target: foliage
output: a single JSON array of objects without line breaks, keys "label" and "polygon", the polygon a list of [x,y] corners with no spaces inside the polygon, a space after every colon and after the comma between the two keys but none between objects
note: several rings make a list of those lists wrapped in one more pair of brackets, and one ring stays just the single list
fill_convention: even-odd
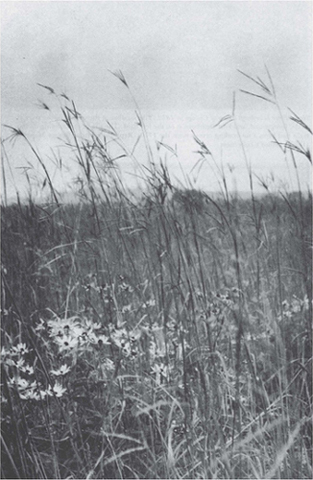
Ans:
[{"label": "foliage", "polygon": [[[104,138],[87,128],[74,103],[60,94],[64,123],[72,139],[73,151],[81,169],[80,186],[81,201],[74,204],[63,204],[49,177],[51,202],[36,205],[30,196],[28,203],[2,207],[2,421],[2,478],[311,478],[311,362],[312,275],[311,266],[311,198],[300,192],[272,192],[266,187],[266,196],[255,197],[251,172],[251,198],[243,200],[229,192],[222,175],[223,190],[218,198],[195,190],[177,189],[170,180],[165,163],[154,159],[141,114],[137,114],[146,146],[149,167],[142,169],[145,186],[141,200],[132,196],[121,181],[117,164],[110,154],[106,137],[115,139],[124,156],[130,156],[110,125]],[[197,137],[203,158],[211,153]],[[76,132],[84,126],[89,136],[84,139]],[[124,77],[120,72],[117,77],[130,89]],[[292,161],[296,165],[295,151],[291,149]],[[276,104],[276,97],[271,93],[271,103]],[[16,128],[13,135],[22,136]]]}]

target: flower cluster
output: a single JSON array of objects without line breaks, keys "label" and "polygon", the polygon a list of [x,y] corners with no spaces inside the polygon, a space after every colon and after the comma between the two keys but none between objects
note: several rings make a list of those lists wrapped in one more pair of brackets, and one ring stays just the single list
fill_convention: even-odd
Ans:
[{"label": "flower cluster", "polygon": [[[3,347],[1,351],[1,361],[5,369],[7,376],[7,381],[8,387],[14,389],[22,400],[34,400],[38,401],[50,396],[62,397],[66,390],[59,381],[55,382],[53,386],[48,385],[48,388],[44,388],[42,384],[33,379],[34,373],[34,367],[28,364],[25,359],[25,356],[31,351],[25,343],[18,343],[18,344],[7,349]],[[68,366],[63,365],[59,371],[52,371],[50,372],[56,376],[65,375],[69,370]],[[1,400],[5,402],[4,396]]]},{"label": "flower cluster", "polygon": [[221,292],[213,293],[211,300],[206,306],[206,307],[198,312],[198,320],[201,320],[210,325],[211,328],[220,327],[222,326],[225,320],[230,318],[229,314],[234,308],[239,298],[240,294],[238,289],[234,288],[224,293],[219,293]]},{"label": "flower cluster", "polygon": [[50,396],[62,397],[66,390],[61,383],[57,382],[52,387],[49,384],[47,389],[43,389],[41,384],[37,383],[36,381],[32,381],[18,377],[15,378],[9,378],[8,385],[16,389],[19,395],[22,400],[34,400],[38,401]]},{"label": "flower cluster", "polygon": [[[289,319],[302,312],[308,311],[309,307],[309,301],[307,296],[305,296],[303,300],[299,298],[294,295],[291,301],[284,300],[282,303],[283,310],[282,313],[283,318],[287,318]],[[282,320],[281,317],[280,320]]]},{"label": "flower cluster", "polygon": [[169,381],[170,368],[169,366],[164,364],[165,363],[161,363],[159,364],[155,364],[151,369],[151,373],[156,376],[155,377],[156,384],[159,385],[162,383],[162,379],[164,379],[167,381]]},{"label": "flower cluster", "polygon": [[142,308],[145,309],[149,308],[150,307],[154,307],[156,305],[156,301],[152,299],[151,299],[149,300],[148,300],[142,304]]},{"label": "flower cluster", "polygon": [[4,366],[8,367],[12,367],[18,371],[28,375],[33,375],[34,371],[33,367],[26,363],[24,356],[31,351],[29,349],[25,343],[19,343],[15,346],[13,346],[8,349],[2,347],[1,352],[1,362]]},{"label": "flower cluster", "polygon": [[89,295],[93,293],[99,295],[104,303],[108,305],[113,301],[114,285],[109,284],[105,283],[101,283],[98,279],[96,274],[92,273],[88,273],[90,274],[86,275],[84,284],[82,286],[85,292],[89,294]]},{"label": "flower cluster", "polygon": [[[101,346],[110,344],[108,337],[102,333],[102,325],[85,318],[80,318],[75,316],[70,318],[61,319],[55,315],[55,318],[47,322],[46,330],[47,330],[50,338],[58,348],[59,353],[69,354],[75,351],[88,348],[91,345],[96,345]],[[42,331],[43,327],[42,326],[43,322],[41,321],[36,328],[37,331]]]},{"label": "flower cluster", "polygon": [[137,354],[137,350],[135,348],[135,343],[137,338],[139,338],[137,334],[132,334],[129,332],[124,328],[119,328],[121,329],[114,329],[111,334],[111,338],[113,342],[122,352],[125,357],[129,357],[131,354],[135,355]]},{"label": "flower cluster", "polygon": [[[111,297],[113,308],[109,321],[95,320],[86,313],[63,318],[55,314],[49,319],[40,318],[34,330],[45,349],[46,369],[51,376],[46,389],[42,384],[42,379],[35,378],[34,367],[26,362],[26,356],[30,351],[26,344],[21,343],[11,347],[9,351],[2,349],[3,364],[9,369],[7,378],[10,388],[15,389],[23,400],[42,400],[52,396],[61,397],[77,387],[78,372],[88,388],[95,384],[105,386],[114,378],[113,372],[118,372],[120,368],[131,373],[143,368],[154,378],[157,384],[169,382],[174,371],[182,361],[183,353],[181,342],[184,337],[184,351],[189,349],[186,337],[187,331],[172,317],[167,318],[166,322],[155,317],[154,313],[156,302],[153,296],[145,294],[143,300],[131,295],[135,290],[121,277],[118,286],[112,285],[100,288],[95,275],[89,279],[88,290],[101,293],[103,299]],[[138,312],[143,312],[138,322]]]}]

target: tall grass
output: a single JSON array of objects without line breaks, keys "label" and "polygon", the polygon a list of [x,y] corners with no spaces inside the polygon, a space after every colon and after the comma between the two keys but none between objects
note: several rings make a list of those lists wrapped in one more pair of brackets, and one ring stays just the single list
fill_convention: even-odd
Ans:
[{"label": "tall grass", "polygon": [[[43,204],[36,204],[30,195],[27,202],[2,207],[2,433],[2,478],[311,478],[312,343],[311,196],[287,191],[275,192],[263,181],[266,196],[255,196],[255,177],[247,159],[251,198],[243,200],[229,190],[224,172],[220,170],[221,195],[213,197],[204,192],[174,187],[164,161],[153,152],[139,107],[135,106],[148,161],[143,167],[110,124],[100,134],[87,126],[72,100],[44,86],[57,99],[68,136],[65,141],[75,156],[79,169],[80,201],[72,204],[63,202],[49,175],[45,162],[21,130],[10,127],[13,139],[25,142],[43,170],[51,199]],[[118,159],[125,157],[137,163],[143,187],[141,199],[129,192],[118,167]],[[311,159],[307,150],[287,139],[283,145],[277,141],[297,179],[297,162]],[[269,74],[269,87],[258,78],[247,77],[261,92],[245,92],[270,102],[281,112]],[[203,161],[212,154],[203,142],[194,134]],[[233,113],[220,122],[233,122],[240,138],[234,103]],[[291,121],[311,132],[308,126],[292,111]],[[130,92],[122,72],[115,74]],[[118,155],[110,153],[112,144],[120,150]]]}]

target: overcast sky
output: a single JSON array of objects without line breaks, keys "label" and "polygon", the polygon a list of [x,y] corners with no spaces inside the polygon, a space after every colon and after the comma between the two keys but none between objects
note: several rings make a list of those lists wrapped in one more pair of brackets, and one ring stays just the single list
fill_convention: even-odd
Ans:
[{"label": "overcast sky", "polygon": [[[250,74],[264,77],[264,63],[269,68],[283,107],[289,106],[307,121],[311,123],[311,81],[312,59],[311,2],[276,1],[220,1],[186,2],[182,1],[106,2],[73,1],[69,2],[46,1],[1,2],[2,31],[1,48],[2,122],[22,129],[42,151],[51,143],[56,132],[55,122],[51,121],[45,112],[37,108],[38,99],[49,100],[37,83],[48,85],[74,98],[82,114],[96,124],[112,117],[123,133],[129,133],[133,126],[126,127],[134,107],[130,94],[109,72],[119,69],[123,71],[140,106],[147,116],[152,137],[168,134],[168,140],[181,145],[182,157],[193,150],[188,137],[192,128],[201,132],[216,150],[217,158],[221,153],[222,146],[218,144],[222,137],[208,131],[219,115],[231,112],[233,91],[251,87],[248,81],[238,73],[238,68]],[[262,129],[279,128],[276,114],[255,99],[241,95],[237,105],[242,114],[258,111],[255,122],[260,122],[260,110],[270,123]],[[25,152],[17,151],[11,158],[10,189],[23,183],[20,167],[30,158]],[[264,170],[269,164],[277,175],[283,174],[283,164],[277,163],[276,172],[268,147],[263,147]],[[237,150],[234,146],[231,162],[242,168]],[[256,145],[249,144],[252,162],[256,154]],[[248,142],[252,140],[250,119],[246,131]],[[230,143],[227,139],[223,155],[230,156]],[[308,167],[304,158],[302,169],[304,178],[307,177]],[[255,158],[259,169],[261,159]],[[264,159],[264,153],[268,155],[269,162]],[[222,135],[233,135],[224,130]]]}]

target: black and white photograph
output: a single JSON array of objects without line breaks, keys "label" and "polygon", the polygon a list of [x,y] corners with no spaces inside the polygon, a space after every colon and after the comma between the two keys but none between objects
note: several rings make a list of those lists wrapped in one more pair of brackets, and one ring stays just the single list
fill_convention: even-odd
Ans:
[{"label": "black and white photograph", "polygon": [[312,1],[199,0],[1,1],[1,479],[312,479],[312,418]]}]

